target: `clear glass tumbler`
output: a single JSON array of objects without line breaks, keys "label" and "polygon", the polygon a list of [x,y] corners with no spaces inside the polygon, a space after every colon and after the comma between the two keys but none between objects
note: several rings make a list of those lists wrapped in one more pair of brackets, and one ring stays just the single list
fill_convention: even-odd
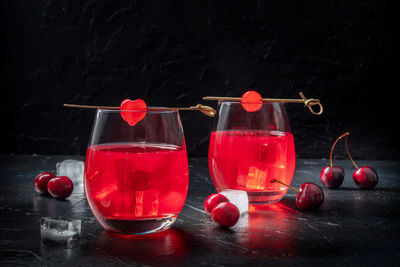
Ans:
[{"label": "clear glass tumbler", "polygon": [[[169,228],[176,220],[184,204],[188,190],[188,163],[184,135],[178,112],[174,110],[167,110],[147,111],[145,117],[132,127],[122,118],[119,110],[112,110],[98,109],[86,157],[84,182],[86,195],[91,209],[98,222],[107,230],[118,233],[134,235],[160,232]],[[143,112],[141,111],[122,111],[126,112]]]},{"label": "clear glass tumbler", "polygon": [[244,190],[248,192],[249,204],[268,204],[276,202],[282,199],[288,189],[278,183],[270,183],[273,178],[290,185],[294,174],[295,166],[295,147],[284,105],[280,103],[264,102],[259,110],[254,112],[249,112],[244,109],[240,102],[221,101],[218,106],[217,115],[211,134],[208,160],[211,177],[218,192],[228,189]]}]

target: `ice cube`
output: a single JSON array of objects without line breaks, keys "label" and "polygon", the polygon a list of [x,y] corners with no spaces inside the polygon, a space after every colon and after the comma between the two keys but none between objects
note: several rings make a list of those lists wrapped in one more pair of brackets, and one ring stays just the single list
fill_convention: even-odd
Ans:
[{"label": "ice cube", "polygon": [[66,248],[72,248],[78,246],[80,238],[81,228],[81,220],[76,220],[61,218],[42,217],[40,222],[41,232],[41,238],[43,243],[50,246],[60,246]]},{"label": "ice cube", "polygon": [[234,190],[228,189],[230,190],[225,190],[218,193],[224,195],[227,199],[239,209],[240,214],[246,213],[248,210],[248,196],[246,191],[240,190]]},{"label": "ice cube", "polygon": [[56,170],[57,176],[66,176],[70,178],[74,184],[81,184],[83,183],[84,171],[84,163],[85,162],[76,160],[70,159],[68,159],[63,161],[56,164]]}]

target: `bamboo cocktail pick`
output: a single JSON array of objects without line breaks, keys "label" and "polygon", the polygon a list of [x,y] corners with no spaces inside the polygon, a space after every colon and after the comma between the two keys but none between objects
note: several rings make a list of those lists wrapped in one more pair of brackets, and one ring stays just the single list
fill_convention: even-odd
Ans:
[{"label": "bamboo cocktail pick", "polygon": [[[197,110],[208,116],[213,117],[215,116],[216,112],[217,111],[213,108],[208,106],[205,106],[200,104],[195,105],[197,106],[183,107],[148,107],[145,109],[150,111],[155,110]],[[120,108],[121,107],[111,106],[97,106],[87,105],[67,104],[62,105],[66,107],[76,108],[97,109],[102,109],[119,110]]]},{"label": "bamboo cocktail pick", "polygon": [[[314,98],[307,99],[304,94],[301,92],[299,94],[301,98],[302,99],[289,99],[267,98],[260,99],[264,102],[268,102],[289,103],[304,103],[305,106],[307,106],[311,113],[315,115],[321,115],[323,112],[323,107],[319,99],[312,99]],[[228,101],[242,102],[240,101],[243,100],[239,97],[221,97],[211,96],[207,96],[202,98],[205,100]],[[318,112],[313,109],[314,105],[319,105],[319,110]]]}]

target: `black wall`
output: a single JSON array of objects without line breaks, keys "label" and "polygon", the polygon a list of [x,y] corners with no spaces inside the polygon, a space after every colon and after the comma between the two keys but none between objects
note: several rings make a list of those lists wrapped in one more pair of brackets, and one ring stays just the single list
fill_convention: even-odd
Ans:
[{"label": "black wall", "polygon": [[[1,58],[0,87],[2,94],[1,112],[3,129],[0,136],[2,153],[72,154],[84,154],[88,142],[95,111],[62,108],[63,103],[117,105],[125,98],[143,98],[151,106],[184,106],[202,103],[201,97],[208,95],[239,96],[248,89],[258,90],[264,97],[296,98],[301,89],[307,97],[320,98],[326,111],[321,117],[312,115],[299,104],[287,105],[298,157],[328,157],[330,147],[334,139],[345,131],[350,131],[350,148],[355,159],[400,159],[397,129],[399,118],[397,94],[399,73],[398,14],[394,5],[386,1],[145,1],[88,0],[76,1],[3,0],[0,7],[1,23]],[[187,142],[189,156],[207,156],[208,138],[211,120],[197,112],[181,112]],[[337,148],[336,157],[345,157],[343,145]]]}]

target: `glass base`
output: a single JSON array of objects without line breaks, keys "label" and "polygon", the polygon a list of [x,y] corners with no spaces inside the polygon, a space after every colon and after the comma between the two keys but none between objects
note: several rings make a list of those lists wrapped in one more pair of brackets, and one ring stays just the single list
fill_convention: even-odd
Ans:
[{"label": "glass base", "polygon": [[177,216],[168,217],[149,219],[129,220],[107,219],[103,222],[109,227],[107,227],[109,231],[125,235],[140,235],[156,233],[162,232],[170,228],[172,224],[177,220]]},{"label": "glass base", "polygon": [[257,205],[270,204],[275,203],[281,200],[284,196],[286,192],[286,190],[283,191],[281,190],[277,191],[267,191],[257,192],[247,191],[248,196],[249,200],[249,205]]}]

